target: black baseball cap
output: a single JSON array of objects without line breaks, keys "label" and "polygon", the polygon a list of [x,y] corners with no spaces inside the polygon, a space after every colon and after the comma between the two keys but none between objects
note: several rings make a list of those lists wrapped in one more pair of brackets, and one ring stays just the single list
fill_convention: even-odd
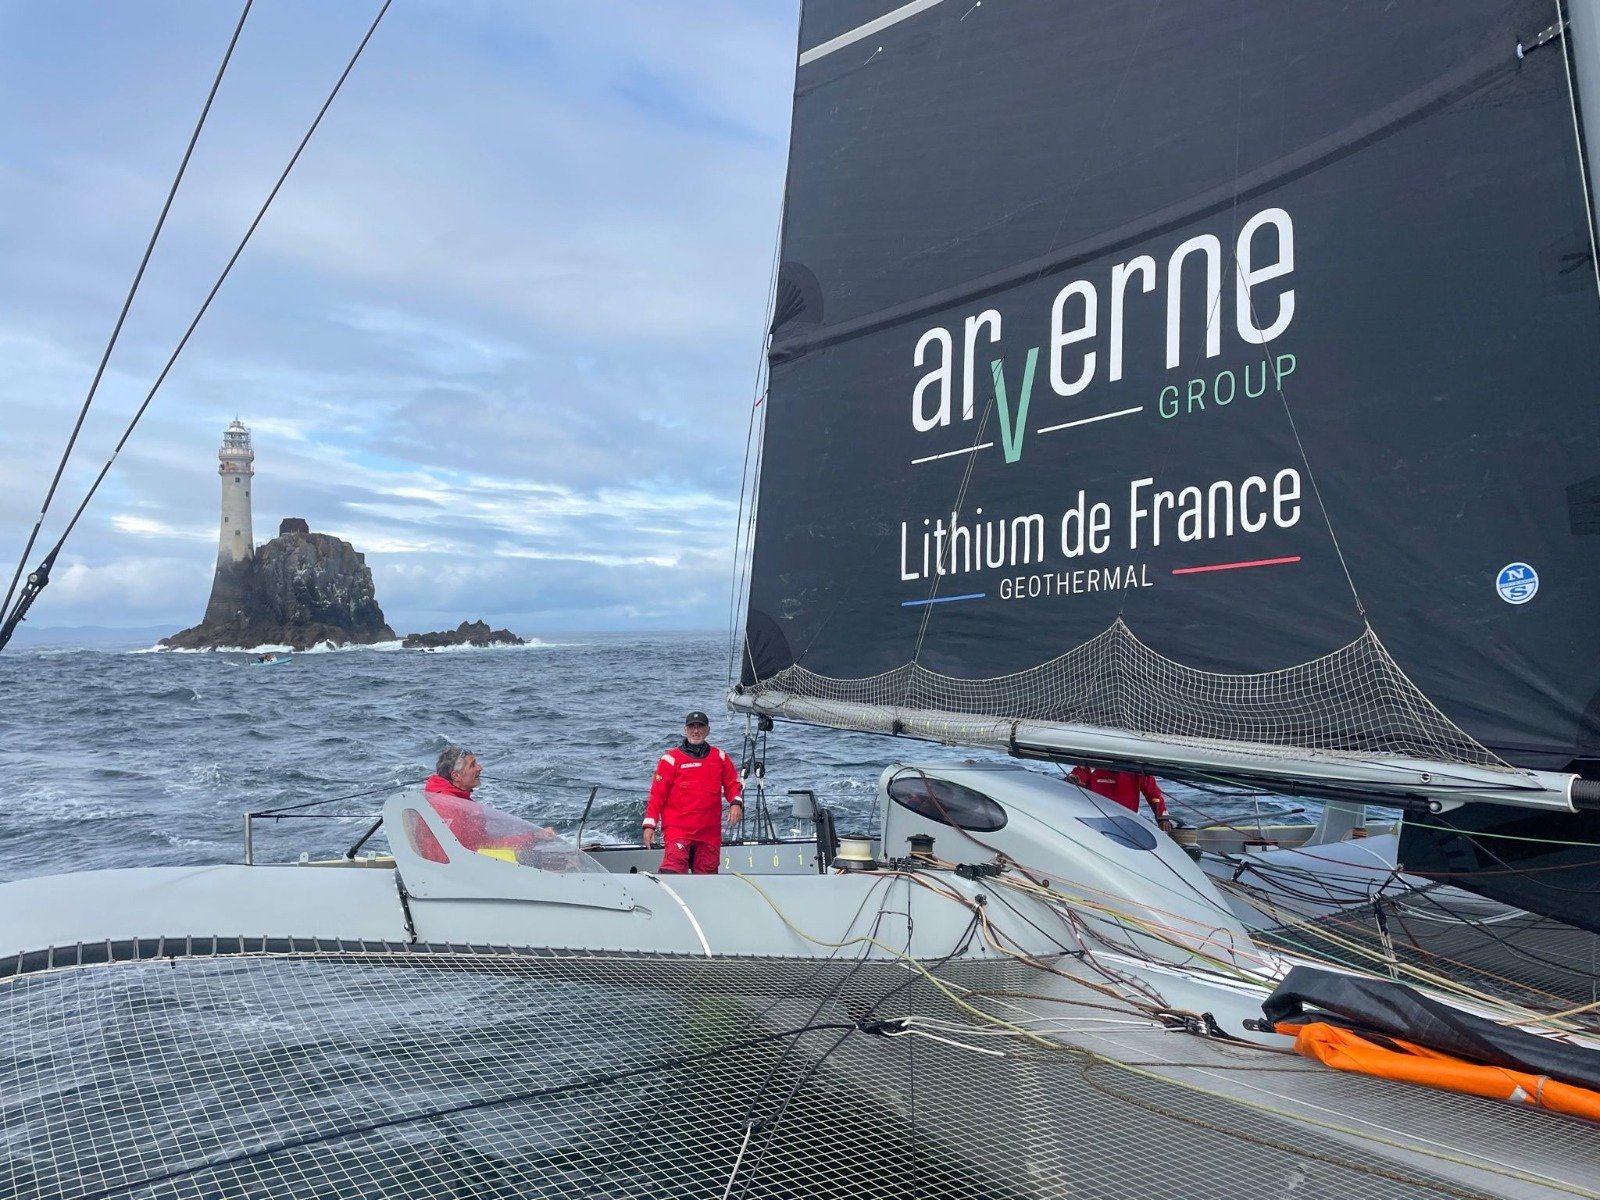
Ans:
[{"label": "black baseball cap", "polygon": [[705,725],[709,728],[709,720],[706,713],[699,711],[691,711],[686,716],[684,722],[685,726],[694,725]]}]

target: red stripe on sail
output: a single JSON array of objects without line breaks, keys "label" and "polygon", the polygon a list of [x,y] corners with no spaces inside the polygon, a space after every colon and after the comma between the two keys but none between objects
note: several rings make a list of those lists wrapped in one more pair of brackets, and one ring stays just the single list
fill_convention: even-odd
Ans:
[{"label": "red stripe on sail", "polygon": [[1301,556],[1290,556],[1277,558],[1172,569],[1171,573],[1175,575],[1249,568],[1300,562]]}]

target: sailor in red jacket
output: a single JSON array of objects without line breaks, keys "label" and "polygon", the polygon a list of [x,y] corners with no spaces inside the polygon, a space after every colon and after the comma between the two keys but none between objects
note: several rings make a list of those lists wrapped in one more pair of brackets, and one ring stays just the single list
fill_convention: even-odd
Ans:
[{"label": "sailor in red jacket", "polygon": [[708,743],[709,720],[706,714],[695,710],[686,715],[683,742],[658,760],[643,822],[643,845],[653,847],[658,829],[665,843],[660,873],[716,874],[720,860],[724,796],[728,802],[727,823],[730,829],[743,819],[742,786],[737,770],[727,754]]},{"label": "sailor in red jacket", "polygon": [[[537,828],[474,799],[471,794],[481,780],[482,769],[475,755],[459,745],[450,744],[439,754],[435,773],[424,782],[425,798],[466,850],[522,860],[531,847],[555,837],[554,830],[547,826]],[[435,836],[422,825],[416,837],[418,852],[426,859],[440,862],[449,861]]]},{"label": "sailor in red jacket", "polygon": [[1168,816],[1164,798],[1155,777],[1146,774],[1085,766],[1079,765],[1071,773],[1071,778],[1080,786],[1112,800],[1137,814],[1141,795],[1147,799],[1157,823],[1162,830],[1170,832],[1174,825]]}]

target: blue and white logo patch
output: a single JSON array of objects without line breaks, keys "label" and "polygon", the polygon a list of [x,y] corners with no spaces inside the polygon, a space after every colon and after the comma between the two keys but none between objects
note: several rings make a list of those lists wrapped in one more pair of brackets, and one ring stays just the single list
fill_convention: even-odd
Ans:
[{"label": "blue and white logo patch", "polygon": [[1496,589],[1501,599],[1510,604],[1517,605],[1524,604],[1534,598],[1539,586],[1539,578],[1537,573],[1530,565],[1520,562],[1514,562],[1502,568],[1497,577]]}]

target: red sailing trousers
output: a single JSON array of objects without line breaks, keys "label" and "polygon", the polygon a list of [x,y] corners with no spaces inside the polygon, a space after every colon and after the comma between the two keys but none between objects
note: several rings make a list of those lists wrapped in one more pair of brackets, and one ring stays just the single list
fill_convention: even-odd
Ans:
[{"label": "red sailing trousers", "polygon": [[708,838],[675,836],[669,832],[664,839],[664,851],[659,871],[668,874],[717,874],[721,857],[721,841],[719,836]]}]

